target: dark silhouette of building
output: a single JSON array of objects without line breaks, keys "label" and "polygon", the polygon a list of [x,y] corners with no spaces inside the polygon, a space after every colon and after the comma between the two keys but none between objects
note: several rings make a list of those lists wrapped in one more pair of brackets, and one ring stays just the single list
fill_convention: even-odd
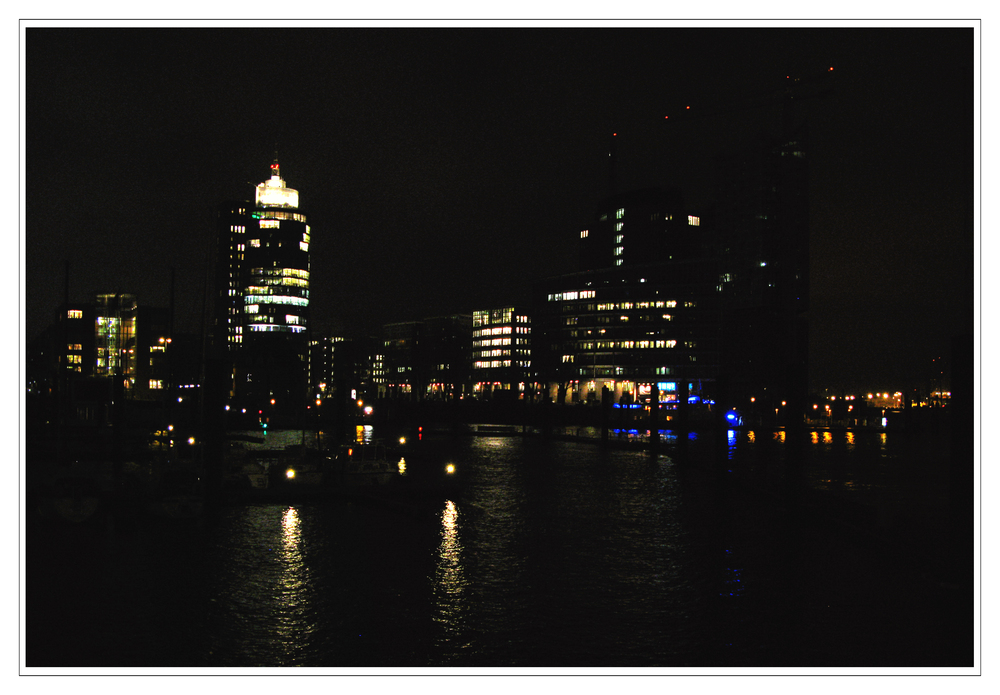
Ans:
[{"label": "dark silhouette of building", "polygon": [[729,398],[736,407],[747,407],[752,401],[760,412],[773,413],[775,408],[789,408],[801,413],[808,395],[809,224],[808,220],[808,174],[804,126],[787,132],[784,137],[763,139],[759,143],[720,159],[717,174],[717,206],[711,219],[720,261],[719,289],[722,307],[722,366]]},{"label": "dark silhouette of building", "polygon": [[458,398],[471,392],[472,315],[450,315],[417,321],[388,324],[383,327],[383,362],[384,386],[381,390],[384,395],[393,398],[411,400],[442,400]]},{"label": "dark silhouette of building", "polygon": [[343,398],[352,400],[367,399],[370,393],[374,398],[372,370],[372,353],[368,341],[339,337],[323,336],[309,341],[309,371],[310,399],[322,401]]},{"label": "dark silhouette of building", "polygon": [[689,226],[700,226],[700,217],[686,210],[681,193],[676,189],[668,191],[656,188],[613,194],[601,202],[590,226],[580,232],[579,253],[581,271],[641,264],[658,263],[691,258],[701,254],[700,246],[703,242],[703,235],[690,233]]}]

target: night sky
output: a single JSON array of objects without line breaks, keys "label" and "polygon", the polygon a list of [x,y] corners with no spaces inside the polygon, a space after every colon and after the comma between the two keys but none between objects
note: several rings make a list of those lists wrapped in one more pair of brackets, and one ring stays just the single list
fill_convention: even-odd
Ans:
[{"label": "night sky", "polygon": [[813,388],[898,389],[922,384],[932,357],[946,356],[953,334],[973,331],[975,64],[973,29],[701,28],[383,28],[143,29],[27,28],[25,50],[25,339],[36,337],[52,320],[63,295],[65,262],[70,261],[70,301],[88,301],[96,291],[134,292],[142,305],[168,306],[171,269],[176,269],[177,330],[198,330],[216,207],[225,199],[253,199],[252,186],[266,179],[277,147],[282,174],[312,226],[312,311],[317,330],[359,336],[374,333],[383,324],[526,301],[532,280],[576,270],[575,243],[607,189],[607,140],[618,132],[620,187],[680,186],[693,209],[710,209],[712,160],[776,126],[776,110],[745,108],[683,122],[663,118],[688,104],[707,111],[781,89],[787,78],[834,68],[834,92],[810,104],[811,295],[811,369]]}]

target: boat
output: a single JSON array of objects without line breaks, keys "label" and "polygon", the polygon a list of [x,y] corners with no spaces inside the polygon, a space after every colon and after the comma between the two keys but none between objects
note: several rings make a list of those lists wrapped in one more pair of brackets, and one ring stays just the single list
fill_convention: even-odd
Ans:
[{"label": "boat", "polygon": [[339,474],[339,479],[342,484],[349,487],[367,487],[387,484],[402,473],[399,461],[390,460],[387,448],[383,443],[375,441],[370,443],[358,443],[341,446],[334,462],[334,468]]}]

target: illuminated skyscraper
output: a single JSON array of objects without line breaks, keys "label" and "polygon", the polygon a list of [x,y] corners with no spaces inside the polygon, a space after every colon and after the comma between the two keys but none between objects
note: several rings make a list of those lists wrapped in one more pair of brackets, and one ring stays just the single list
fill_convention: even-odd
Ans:
[{"label": "illuminated skyscraper", "polygon": [[214,344],[217,350],[224,349],[231,359],[234,374],[229,397],[254,402],[281,399],[285,405],[300,406],[305,400],[310,262],[310,228],[303,213],[298,210],[299,195],[297,190],[287,187],[276,159],[271,167],[269,179],[255,187],[255,202],[229,203],[220,209],[217,228]]},{"label": "illuminated skyscraper", "polygon": [[271,166],[271,178],[256,187],[256,207],[250,212],[251,221],[247,225],[245,248],[243,252],[243,265],[246,282],[243,299],[246,333],[305,333],[307,325],[307,309],[309,304],[310,228],[306,223],[306,216],[298,211],[298,191],[285,187],[285,182],[280,176],[279,166],[276,160]]}]

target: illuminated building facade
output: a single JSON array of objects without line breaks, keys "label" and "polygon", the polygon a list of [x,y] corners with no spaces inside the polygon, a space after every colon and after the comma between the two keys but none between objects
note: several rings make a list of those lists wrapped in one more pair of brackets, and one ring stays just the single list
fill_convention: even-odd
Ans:
[{"label": "illuminated building facade", "polygon": [[530,312],[518,307],[509,306],[496,309],[474,311],[472,317],[472,377],[474,393],[478,396],[486,395],[497,389],[515,389],[522,392],[533,380],[531,357],[531,327]]},{"label": "illuminated building facade", "polygon": [[304,214],[298,212],[298,192],[286,187],[280,176],[279,166],[276,161],[272,166],[270,179],[256,187],[256,207],[249,213],[252,221],[248,226],[243,262],[246,284],[243,296],[246,333],[276,333],[297,334],[306,332],[309,300],[310,244],[310,230]]},{"label": "illuminated building facade", "polygon": [[136,377],[136,323],[137,305],[134,295],[117,293],[119,294],[97,294],[95,301],[95,339],[96,361],[94,375],[104,377],[115,377],[120,379],[126,393],[134,393]]},{"label": "illuminated building facade", "polygon": [[217,221],[215,276],[216,293],[213,338],[217,348],[230,352],[238,349],[242,344],[244,333],[244,290],[247,285],[244,267],[248,220],[248,204],[237,202],[223,205],[220,209]]},{"label": "illuminated building facade", "polygon": [[56,324],[46,341],[55,344],[60,371],[80,377],[93,376],[97,367],[96,350],[97,323],[94,305],[75,303],[60,307]]},{"label": "illuminated building facade", "polygon": [[310,230],[306,217],[298,208],[299,193],[286,185],[276,160],[271,166],[269,179],[255,187],[255,202],[226,204],[220,211],[217,228],[215,318],[213,342],[216,349],[229,355],[233,367],[230,397],[245,401],[251,406],[279,398],[285,406],[304,407],[307,390],[308,350],[306,335],[309,320]]},{"label": "illuminated building facade", "polygon": [[583,272],[544,280],[536,286],[535,345],[534,359],[540,380],[547,384],[551,400],[567,402],[597,402],[606,387],[615,403],[648,403],[657,389],[668,410],[681,400],[697,406],[714,401],[718,367],[718,295],[712,282],[718,271],[713,260],[690,260],[642,266],[638,265]]}]

